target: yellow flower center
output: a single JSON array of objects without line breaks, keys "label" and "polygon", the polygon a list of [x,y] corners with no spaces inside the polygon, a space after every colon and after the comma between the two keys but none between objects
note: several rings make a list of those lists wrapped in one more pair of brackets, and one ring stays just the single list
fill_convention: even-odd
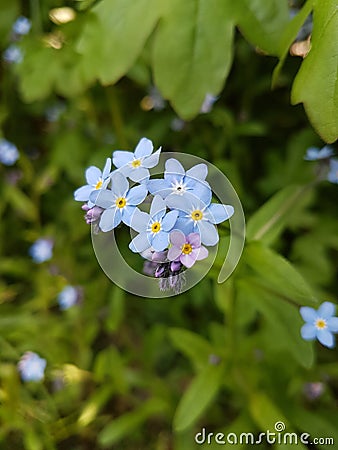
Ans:
[{"label": "yellow flower center", "polygon": [[116,202],[116,206],[119,208],[121,208],[125,207],[126,203],[126,199],[124,197],[121,197],[117,198]]},{"label": "yellow flower center", "polygon": [[155,222],[151,225],[151,229],[153,233],[155,233],[159,232],[161,228],[161,224],[159,222]]},{"label": "yellow flower center", "polygon": [[101,181],[100,179],[95,186],[96,191],[97,190],[101,188],[103,183],[102,179]]},{"label": "yellow flower center", "polygon": [[202,219],[203,217],[203,212],[200,210],[195,210],[191,213],[191,217],[194,221],[198,221]]},{"label": "yellow flower center", "polygon": [[135,168],[139,167],[141,165],[141,161],[140,159],[136,159],[132,161],[131,164],[132,167]]},{"label": "yellow flower center", "polygon": [[183,254],[189,255],[192,251],[193,249],[191,245],[192,244],[187,243],[183,245],[181,250]]},{"label": "yellow flower center", "polygon": [[317,329],[321,330],[326,328],[327,326],[327,324],[325,320],[320,318],[316,320],[315,325]]}]

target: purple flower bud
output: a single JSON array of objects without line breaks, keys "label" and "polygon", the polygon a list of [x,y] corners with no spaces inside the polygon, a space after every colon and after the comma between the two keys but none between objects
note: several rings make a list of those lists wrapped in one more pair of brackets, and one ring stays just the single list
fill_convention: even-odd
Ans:
[{"label": "purple flower bud", "polygon": [[182,265],[180,261],[172,261],[170,265],[170,269],[172,272],[176,272],[180,270],[182,267]]},{"label": "purple flower bud", "polygon": [[100,217],[103,211],[103,208],[97,206],[93,206],[95,207],[89,209],[86,214],[85,217],[86,223],[89,224],[90,224],[98,220]]},{"label": "purple flower bud", "polygon": [[88,211],[91,209],[88,205],[87,203],[86,203],[82,205],[81,209],[87,212]]},{"label": "purple flower bud", "polygon": [[156,268],[155,273],[155,277],[158,278],[162,277],[165,271],[165,266],[161,265],[160,265]]}]

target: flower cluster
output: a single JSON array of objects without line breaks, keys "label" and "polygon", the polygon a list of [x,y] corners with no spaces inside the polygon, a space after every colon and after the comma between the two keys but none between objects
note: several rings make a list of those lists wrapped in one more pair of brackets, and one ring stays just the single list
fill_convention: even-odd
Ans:
[{"label": "flower cluster", "polygon": [[[110,232],[122,223],[129,227],[137,233],[129,244],[129,249],[147,259],[144,269],[145,273],[160,279],[160,290],[172,289],[176,292],[180,292],[184,283],[184,271],[191,268],[198,261],[208,257],[207,247],[217,245],[219,237],[216,225],[230,218],[235,211],[232,206],[212,202],[212,191],[207,181],[208,169],[206,164],[198,164],[186,170],[178,160],[171,158],[166,161],[164,176],[160,179],[150,179],[149,169],[154,168],[159,162],[161,148],[154,152],[152,141],[142,137],[134,152],[118,150],[113,152],[112,159],[108,158],[103,171],[91,165],[86,171],[86,184],[75,191],[74,200],[86,202],[81,208],[86,212],[85,219],[88,224],[94,224],[101,232]],[[151,204],[147,212],[138,208],[141,204],[145,206]],[[116,169],[112,171],[112,162]]]},{"label": "flower cluster", "polygon": [[[27,18],[23,16],[19,16],[12,26],[11,35],[11,41],[17,42],[20,41],[23,36],[28,34],[31,28],[31,21]],[[16,43],[11,43],[5,50],[2,56],[4,61],[10,64],[19,64],[23,59],[23,54],[20,46]]]},{"label": "flower cluster", "polygon": [[312,147],[308,148],[306,154],[303,158],[307,161],[316,161],[320,170],[319,173],[323,173],[323,178],[327,179],[330,183],[338,184],[338,159],[334,157],[334,152],[330,146],[325,146],[321,149],[316,147]]},{"label": "flower cluster", "polygon": [[334,347],[335,343],[334,333],[338,333],[338,317],[334,317],[336,306],[330,302],[323,302],[317,311],[310,307],[300,307],[300,313],[303,319],[306,323],[301,327],[301,335],[304,340],[314,340],[317,338],[322,345],[330,348]]}]

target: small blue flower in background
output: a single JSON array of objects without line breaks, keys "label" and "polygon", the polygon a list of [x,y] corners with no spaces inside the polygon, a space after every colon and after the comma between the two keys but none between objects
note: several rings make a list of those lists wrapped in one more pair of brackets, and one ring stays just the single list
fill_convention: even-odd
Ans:
[{"label": "small blue flower in background", "polygon": [[17,19],[14,23],[12,29],[13,33],[14,33],[20,36],[28,34],[31,28],[31,21],[27,18],[25,16],[21,16],[17,18]]},{"label": "small blue flower in background", "polygon": [[312,147],[308,148],[305,156],[304,157],[305,160],[310,161],[315,161],[329,158],[333,155],[333,151],[332,148],[328,146],[325,146],[321,149],[320,149],[316,147]]},{"label": "small blue flower in background", "polygon": [[4,139],[0,139],[0,162],[8,166],[12,165],[17,161],[19,157],[19,153],[17,147],[12,143]]},{"label": "small blue flower in background", "polygon": [[173,158],[167,160],[165,166],[164,179],[156,179],[147,181],[147,186],[150,193],[154,195],[159,194],[164,199],[172,195],[183,195],[188,192],[203,200],[206,204],[210,203],[212,194],[209,184],[205,181],[208,170],[206,164],[199,164],[186,171],[184,169],[180,162]]},{"label": "small blue flower in background", "polygon": [[29,250],[29,253],[33,260],[37,263],[42,263],[51,259],[53,255],[53,249],[54,243],[51,239],[41,238],[37,240],[36,240]]},{"label": "small blue flower in background", "polygon": [[85,202],[88,201],[89,206],[95,206],[89,199],[91,193],[105,188],[108,184],[110,180],[111,163],[111,159],[107,158],[105,166],[103,171],[94,166],[89,167],[86,171],[85,175],[87,184],[77,189],[74,193],[74,199],[77,201],[81,201]]},{"label": "small blue flower in background", "polygon": [[44,372],[47,364],[46,360],[42,358],[37,354],[33,352],[28,351],[23,355],[18,364],[18,369],[20,373],[21,377],[23,381],[41,381],[44,377]]},{"label": "small blue flower in background", "polygon": [[61,310],[66,310],[73,306],[78,302],[79,298],[79,293],[78,289],[72,286],[68,285],[59,293],[57,299]]},{"label": "small blue flower in background", "polygon": [[218,99],[220,97],[209,94],[206,94],[202,105],[200,109],[200,113],[207,113],[211,112],[212,109],[214,104]]},{"label": "small blue flower in background", "polygon": [[21,49],[15,44],[12,44],[4,51],[2,56],[4,61],[8,63],[18,64],[18,63],[22,62],[23,58],[23,54]]},{"label": "small blue flower in background", "polygon": [[149,178],[150,176],[149,168],[155,167],[158,163],[161,149],[160,149],[153,153],[153,144],[148,138],[142,138],[139,142],[134,152],[124,151],[118,150],[113,152],[113,164],[118,168],[120,172],[133,181],[140,182]]},{"label": "small blue flower in background", "polygon": [[178,215],[178,211],[171,211],[166,214],[166,205],[163,199],[158,195],[156,195],[153,200],[150,209],[150,214],[136,209],[132,217],[131,223],[130,227],[139,233],[129,244],[129,248],[134,252],[140,253],[151,247],[156,251],[160,252],[169,246],[169,232],[174,228]]},{"label": "small blue flower in background", "polygon": [[127,179],[123,174],[117,171],[111,175],[112,189],[105,189],[98,192],[93,192],[90,197],[91,202],[104,209],[100,221],[99,226],[103,232],[110,231],[122,222],[129,226],[131,218],[137,206],[144,200],[148,193],[147,188],[143,185],[139,185],[129,189],[129,184]]},{"label": "small blue flower in background", "polygon": [[331,182],[332,183],[338,184],[338,159],[334,158],[331,158],[329,164],[329,171],[327,175],[327,180]]},{"label": "small blue flower in background", "polygon": [[330,302],[325,302],[320,305],[317,311],[310,307],[300,307],[300,313],[303,319],[306,323],[301,327],[301,335],[304,340],[313,340],[318,339],[320,343],[327,347],[331,348],[335,346],[335,341],[333,333],[338,333],[338,317],[334,317],[336,306]]},{"label": "small blue flower in background", "polygon": [[230,218],[234,214],[234,209],[231,205],[227,205],[212,203],[204,203],[203,199],[198,198],[188,193],[184,196],[170,196],[165,200],[170,209],[179,210],[180,214],[175,227],[180,230],[186,235],[197,232],[201,235],[201,243],[210,246],[216,245],[219,240],[219,236],[215,224],[218,224]]}]

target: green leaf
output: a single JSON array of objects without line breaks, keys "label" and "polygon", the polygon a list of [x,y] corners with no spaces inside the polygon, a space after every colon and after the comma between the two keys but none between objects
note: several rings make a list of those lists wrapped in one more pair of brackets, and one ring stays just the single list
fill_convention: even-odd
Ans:
[{"label": "green leaf", "polygon": [[19,6],[17,0],[1,0],[0,7],[0,41],[3,43],[6,38],[9,37],[12,25],[15,20],[19,14]]},{"label": "green leaf", "polygon": [[281,301],[278,295],[270,292],[263,287],[259,285],[253,277],[237,281],[238,297],[238,301],[244,304],[250,304],[250,307],[254,306],[257,310],[263,314],[266,320],[266,335],[270,341],[269,345],[276,349],[281,349],[291,354],[298,363],[307,368],[312,366],[314,358],[312,344],[303,340],[300,334],[301,327],[304,323],[299,313],[299,309],[290,303]]},{"label": "green leaf", "polygon": [[311,12],[313,5],[313,0],[307,0],[307,1],[299,12],[291,21],[284,30],[281,38],[280,47],[280,59],[273,73],[272,82],[272,87],[276,86],[281,69],[288,54],[290,47],[295,40],[300,29],[308,16]]},{"label": "green leaf", "polygon": [[274,426],[276,423],[282,421],[287,427],[287,420],[279,409],[266,394],[260,392],[256,392],[252,394],[249,403],[249,409],[253,419],[261,430],[268,430],[273,431],[275,430]]},{"label": "green leaf", "polygon": [[187,0],[183,2],[179,0],[172,0],[168,5],[167,12],[161,21],[155,37],[153,57],[153,66],[155,82],[164,97],[169,99],[177,113],[184,119],[191,119],[198,113],[206,95],[207,94],[217,95],[221,90],[231,67],[232,57],[232,46],[234,30],[233,2],[229,0]]},{"label": "green leaf", "polygon": [[220,365],[212,365],[208,366],[195,377],[181,399],[175,413],[173,424],[175,431],[182,431],[194,424],[213,400],[221,386],[224,375],[224,367],[221,363]]},{"label": "green leaf", "polygon": [[317,302],[310,288],[296,269],[284,258],[280,255],[258,243],[251,243],[246,248],[244,257],[246,262],[259,277],[258,279],[259,283],[265,286],[269,289],[287,300],[302,306],[305,305],[316,305]]},{"label": "green leaf", "polygon": [[329,143],[334,142],[338,137],[338,79],[337,75],[338,59],[338,12],[336,0],[316,0],[314,5],[313,26],[313,32],[311,42],[311,49],[302,64],[293,84],[291,99],[293,104],[302,102],[312,124],[322,139]]},{"label": "green leaf", "polygon": [[151,416],[156,415],[164,411],[165,405],[163,402],[158,399],[152,399],[145,403],[137,409],[129,413],[127,413],[115,419],[103,428],[103,429],[99,434],[98,438],[100,445],[106,447],[111,446],[125,437],[131,434],[131,433]]},{"label": "green leaf", "polygon": [[171,328],[169,331],[169,335],[172,341],[176,348],[186,355],[191,361],[194,365],[197,370],[204,368],[208,362],[209,355],[213,353],[212,346],[204,339],[200,336],[192,332],[183,329],[175,328]]},{"label": "green leaf", "polygon": [[147,39],[153,30],[162,12],[162,0],[115,0],[113,1],[103,1],[94,6],[89,14],[81,36],[77,44],[77,49],[84,57],[83,65],[87,72],[91,72],[104,84],[113,84],[126,73],[132,67],[143,48]]},{"label": "green leaf", "polygon": [[238,26],[245,38],[251,43],[269,54],[278,56],[280,53],[280,42],[282,34],[289,21],[289,9],[287,0],[239,0],[237,4]]},{"label": "green leaf", "polygon": [[38,211],[33,201],[24,193],[20,189],[15,186],[7,186],[4,194],[8,201],[15,210],[24,218],[29,221],[33,222],[38,220]]},{"label": "green leaf", "polygon": [[285,227],[292,214],[293,210],[306,191],[308,186],[288,186],[280,191],[267,201],[249,220],[247,224],[246,236],[249,241],[260,240],[266,244],[269,245],[276,240]]}]

